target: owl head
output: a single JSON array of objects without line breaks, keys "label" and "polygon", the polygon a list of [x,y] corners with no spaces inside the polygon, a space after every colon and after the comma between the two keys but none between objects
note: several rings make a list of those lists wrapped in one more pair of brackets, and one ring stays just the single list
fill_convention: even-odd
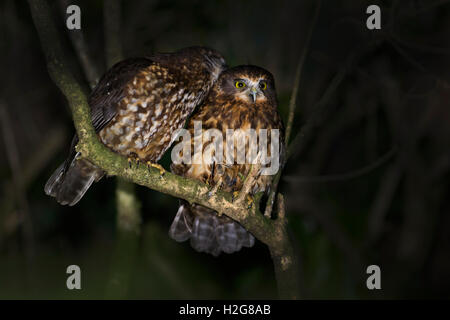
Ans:
[{"label": "owl head", "polygon": [[274,79],[271,73],[263,68],[251,65],[243,65],[230,68],[221,73],[216,85],[216,89],[221,96],[227,96],[227,99],[233,99],[250,104],[268,103],[276,106],[276,95]]}]

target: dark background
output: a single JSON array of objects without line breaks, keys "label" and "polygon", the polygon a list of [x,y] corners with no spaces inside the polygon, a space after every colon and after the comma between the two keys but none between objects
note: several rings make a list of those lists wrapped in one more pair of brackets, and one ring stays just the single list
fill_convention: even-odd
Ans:
[{"label": "dark background", "polygon": [[[450,231],[449,200],[450,138],[449,77],[450,1],[435,0],[369,1],[323,1],[312,37],[299,88],[293,138],[304,124],[312,124],[312,132],[293,150],[279,187],[286,197],[291,231],[301,262],[302,296],[306,298],[390,298],[448,298],[450,294]],[[63,207],[42,192],[45,181],[66,155],[74,129],[66,101],[49,77],[35,28],[26,1],[0,1],[0,101],[1,105],[0,178],[0,298],[96,298],[113,297],[138,298],[273,298],[277,296],[272,263],[268,250],[261,243],[232,255],[223,254],[218,258],[195,252],[187,243],[179,244],[168,238],[167,231],[177,209],[177,199],[137,186],[143,222],[136,255],[114,255],[117,244],[115,197],[116,178],[107,178],[94,185],[76,207]],[[296,66],[303,50],[317,1],[123,1],[120,35],[125,57],[175,50],[190,45],[206,45],[222,52],[230,66],[249,63],[265,67],[275,75],[281,113],[286,120]],[[100,73],[105,71],[102,1],[73,1],[81,7],[83,32],[91,55]],[[68,36],[60,2],[50,1],[54,16],[63,37],[63,45],[72,62],[72,70],[89,93],[89,88]],[[128,261],[126,288],[115,296],[110,292],[112,271],[120,261]],[[82,290],[66,290],[66,267],[72,264],[80,265],[82,272]],[[382,273],[382,290],[369,291],[366,287],[366,267],[373,264],[379,265]],[[382,30],[366,29],[366,7],[371,4],[380,5],[382,12]],[[168,169],[170,159],[166,156],[161,163]]]}]

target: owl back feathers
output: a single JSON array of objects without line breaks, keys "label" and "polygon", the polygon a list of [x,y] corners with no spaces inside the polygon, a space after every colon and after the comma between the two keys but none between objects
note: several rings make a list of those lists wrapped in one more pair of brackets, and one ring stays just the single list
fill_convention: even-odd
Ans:
[{"label": "owl back feathers", "polygon": [[[102,142],[113,151],[124,156],[137,156],[141,160],[157,162],[171,144],[172,133],[183,126],[187,117],[204,98],[222,70],[225,66],[225,61],[219,53],[211,49],[203,47],[189,47],[173,53],[157,54],[143,58],[130,58],[116,64],[104,74],[89,97],[89,104],[91,111],[92,123]],[[75,134],[70,150],[70,156],[54,173],[49,179],[44,188],[46,194],[56,198],[59,203],[73,205],[77,203],[92,184],[103,176],[104,172],[86,160],[78,159],[75,150],[78,138]]]},{"label": "owl back feathers", "polygon": [[169,236],[176,241],[181,242],[189,240],[191,245],[196,251],[208,253],[217,256],[222,252],[229,253],[233,253],[239,251],[243,247],[252,247],[255,242],[255,238],[238,223],[224,216],[219,216],[212,210],[205,207],[181,201],[180,206],[169,230]]}]

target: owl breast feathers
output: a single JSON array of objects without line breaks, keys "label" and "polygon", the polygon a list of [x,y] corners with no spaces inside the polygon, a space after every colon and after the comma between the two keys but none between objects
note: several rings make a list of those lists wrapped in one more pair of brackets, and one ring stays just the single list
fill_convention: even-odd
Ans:
[{"label": "owl breast feathers", "polygon": [[[244,180],[251,171],[255,171],[253,166],[259,166],[255,172],[261,172],[263,165],[259,162],[252,164],[248,162],[242,163],[237,163],[239,149],[235,147],[232,151],[235,162],[231,164],[225,162],[227,155],[227,145],[231,143],[230,137],[234,146],[241,144],[245,146],[244,150],[248,151],[250,146],[255,145],[249,140],[249,136],[242,137],[237,129],[254,129],[257,135],[259,144],[260,134],[266,128],[268,137],[267,144],[271,144],[271,130],[278,130],[278,150],[269,150],[268,154],[273,153],[278,163],[282,164],[284,156],[284,127],[278,112],[274,80],[270,72],[255,66],[238,66],[227,70],[222,73],[205,101],[194,114],[191,118],[188,125],[190,136],[191,153],[204,156],[200,159],[192,159],[191,163],[173,163],[171,167],[173,172],[179,175],[196,179],[209,184],[213,187],[218,187],[227,192],[238,192],[242,189]],[[181,201],[179,209],[169,231],[170,237],[177,241],[185,241],[189,239],[192,247],[198,251],[212,254],[216,256],[222,252],[231,253],[238,251],[243,247],[251,247],[254,243],[254,237],[249,233],[238,223],[227,217],[218,215],[215,211],[202,206]],[[207,129],[217,129],[223,136],[223,152],[222,163],[211,161],[205,161],[204,155],[212,143],[211,137],[207,136]],[[259,192],[268,193],[273,175],[259,175],[254,181],[250,191],[251,196]],[[194,146],[199,149],[199,144],[194,143],[196,123],[201,125],[202,152],[196,154]],[[234,129],[236,134],[227,136],[227,129]],[[218,158],[216,153],[213,158]]]},{"label": "owl breast feathers", "polygon": [[[226,65],[222,56],[214,50],[203,47],[189,47],[174,53],[158,54],[149,57],[128,59],[114,65],[101,79],[89,97],[93,125],[102,142],[114,152],[143,162],[156,163],[172,143],[172,134],[178,129],[184,126],[185,121],[198,104],[202,102]],[[45,192],[62,204],[74,205],[78,202],[93,182],[103,178],[104,172],[83,158],[74,150],[78,139],[76,135],[72,142],[69,156],[50,177],[45,187]]]}]

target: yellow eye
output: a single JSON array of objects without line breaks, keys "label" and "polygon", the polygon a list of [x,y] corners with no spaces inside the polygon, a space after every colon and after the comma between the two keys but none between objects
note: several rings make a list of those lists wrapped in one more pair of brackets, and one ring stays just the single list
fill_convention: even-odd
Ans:
[{"label": "yellow eye", "polygon": [[260,89],[262,90],[266,90],[267,88],[267,83],[263,81],[262,80],[259,84]]},{"label": "yellow eye", "polygon": [[239,80],[235,81],[235,87],[238,88],[243,88],[247,85],[243,82],[244,81]]}]

